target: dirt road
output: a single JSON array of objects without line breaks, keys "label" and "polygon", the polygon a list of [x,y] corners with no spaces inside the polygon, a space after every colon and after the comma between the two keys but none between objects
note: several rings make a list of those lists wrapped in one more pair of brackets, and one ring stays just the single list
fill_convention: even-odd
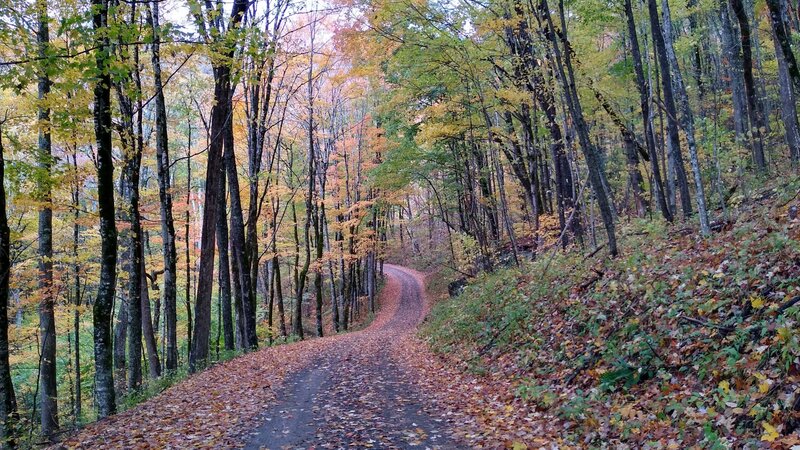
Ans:
[{"label": "dirt road", "polygon": [[403,267],[386,266],[387,282],[383,297],[383,307],[373,323],[365,330],[339,336],[305,367],[299,371],[288,375],[275,404],[263,415],[263,422],[247,445],[248,449],[344,448],[460,448],[447,436],[447,423],[442,415],[427,409],[412,375],[392,357],[403,337],[415,331],[424,314],[423,290],[418,277]]}]

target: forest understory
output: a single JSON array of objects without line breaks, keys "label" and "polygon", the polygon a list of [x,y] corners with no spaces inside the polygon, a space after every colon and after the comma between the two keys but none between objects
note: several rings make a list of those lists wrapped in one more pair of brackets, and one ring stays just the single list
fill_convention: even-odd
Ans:
[{"label": "forest understory", "polygon": [[[536,261],[476,275],[463,282],[463,275],[444,265],[432,279],[430,295],[438,300],[420,336],[446,364],[445,374],[457,371],[476,377],[482,387],[493,386],[494,400],[507,406],[503,415],[488,407],[476,415],[511,448],[515,448],[514,430],[527,429],[538,439],[568,447],[626,448],[794,448],[800,444],[800,397],[800,337],[796,330],[800,309],[800,224],[797,180],[753,193],[753,198],[737,206],[734,214],[716,224],[712,237],[698,240],[694,228],[632,221],[623,228],[621,242],[626,250],[613,260],[588,250],[568,253],[542,252]],[[442,261],[416,258],[418,266],[441,267]],[[456,280],[455,297],[449,296],[447,280]],[[527,434],[518,441],[527,444],[539,442]],[[536,418],[527,426],[519,416]]]},{"label": "forest understory", "polygon": [[[551,448],[562,440],[552,439],[557,431],[543,432],[543,414],[527,407],[518,410],[509,396],[511,384],[462,372],[434,353],[417,335],[419,325],[432,306],[423,290],[427,278],[425,274],[402,268],[391,267],[380,297],[380,309],[373,322],[364,330],[267,348],[216,365],[175,385],[147,401],[113,417],[91,424],[51,448],[58,449],[85,448],[250,448],[257,449],[312,448],[419,448],[444,449],[473,448],[504,448],[508,445],[536,445]],[[313,378],[314,383],[290,387],[286,380],[309,370],[346,371],[354,374],[353,380],[346,382],[337,378],[332,384]],[[404,380],[401,391],[363,391],[363,384],[380,385],[384,376],[394,369]],[[406,407],[411,414],[405,421],[393,414]],[[295,397],[302,397],[309,391],[312,401],[297,403]],[[348,396],[358,400],[352,405],[346,404]],[[333,364],[319,362],[333,356]]]},{"label": "forest understory", "polygon": [[[368,368],[374,352],[365,348],[390,338],[390,359],[409,377],[416,407],[437,419],[440,441],[431,443],[420,427],[402,429],[406,445],[438,448],[789,448],[799,444],[800,342],[794,328],[800,311],[800,220],[795,213],[799,202],[795,182],[759,191],[736,208],[736,217],[716,223],[713,237],[699,240],[692,226],[669,226],[634,220],[624,225],[621,242],[626,250],[612,261],[594,251],[546,252],[517,268],[512,264],[470,277],[462,287],[462,275],[448,266],[445,248],[394,256],[427,272],[413,274],[428,290],[418,318],[426,316],[420,327],[395,335],[383,325],[405,311],[399,305],[401,288],[396,277],[389,277],[380,295],[380,312],[366,330],[352,332],[363,336],[350,369],[375,382]],[[298,414],[277,407],[287,377],[320,364],[313,359],[333,353],[338,343],[352,339],[352,333],[269,348],[216,365],[120,415],[89,426],[56,448],[269,447],[269,436],[253,441],[261,424]],[[308,439],[301,444],[275,448],[399,448],[380,425],[391,418],[385,411],[403,403],[364,392],[363,402],[380,411],[369,416],[358,408],[336,415],[335,399],[313,409],[319,429],[283,431],[289,439]],[[302,390],[345,388],[320,384]],[[336,427],[320,419],[335,415]],[[454,280],[459,289],[451,294]]]}]

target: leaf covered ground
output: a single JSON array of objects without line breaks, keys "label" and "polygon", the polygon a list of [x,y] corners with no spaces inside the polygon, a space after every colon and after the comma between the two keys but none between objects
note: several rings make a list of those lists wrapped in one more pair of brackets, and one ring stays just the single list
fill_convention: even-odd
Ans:
[{"label": "leaf covered ground", "polygon": [[403,365],[397,354],[408,354],[403,338],[414,334],[424,312],[423,284],[413,271],[393,266],[386,266],[388,278],[382,293],[382,308],[375,321],[364,331],[338,336],[325,352],[315,355],[309,365],[288,377],[287,382],[279,390],[277,403],[263,413],[264,422],[247,442],[247,449],[332,449],[355,448],[397,449],[415,448],[434,449],[455,449],[464,447],[450,438],[457,423],[428,401],[427,393],[418,382],[416,374]]},{"label": "leaf covered ground", "polygon": [[132,409],[89,425],[57,446],[61,448],[228,448],[242,445],[242,435],[257,425],[259,416],[275,400],[276,390],[288,373],[300,370],[314,355],[325,350],[331,342],[330,338],[304,341],[302,345],[286,345],[273,347],[245,355],[215,366],[191,377]]},{"label": "leaf covered ground", "polygon": [[407,448],[456,449],[468,446],[459,436],[464,436],[460,417],[449,414],[427,395],[428,381],[422,382],[410,361],[419,358],[438,359],[424,348],[419,352],[405,345],[414,335],[427,309],[421,275],[407,269],[388,267],[390,276],[381,293],[381,309],[368,327],[363,330],[263,349],[220,364],[191,377],[132,409],[90,425],[60,443],[56,448],[272,448]]},{"label": "leaf covered ground", "polygon": [[476,277],[460,296],[437,303],[422,334],[425,341],[439,355],[440,363],[420,368],[457,378],[475,391],[441,387],[440,397],[477,421],[470,438],[476,446],[537,447],[543,443],[580,447],[645,448],[789,448],[800,443],[800,336],[797,332],[800,315],[800,220],[792,218],[796,191],[764,192],[758,201],[740,206],[731,220],[719,223],[713,237],[701,240],[694,229],[632,223],[626,228],[620,257],[612,261],[599,252],[587,258],[582,252],[544,253],[534,262]]},{"label": "leaf covered ground", "polygon": [[[382,295],[383,308],[371,326],[362,332],[269,348],[220,364],[171,388],[138,407],[89,426],[60,444],[68,448],[213,448],[264,444],[264,424],[287,412],[279,394],[294,395],[291,380],[317,366],[349,383],[318,384],[312,397],[308,443],[383,445],[371,438],[376,429],[388,442],[424,442],[429,433],[405,426],[397,434],[386,416],[393,406],[408,407],[400,398],[413,398],[413,414],[428,415],[442,448],[764,448],[789,448],[800,443],[800,340],[796,331],[800,310],[800,221],[789,214],[795,200],[772,191],[760,202],[740,208],[734,220],[719,224],[711,239],[699,239],[693,229],[633,223],[625,229],[623,256],[611,261],[599,253],[543,253],[536,261],[476,277],[459,297],[435,302],[419,336],[412,323],[404,325],[401,333],[388,326],[401,296],[391,281]],[[381,385],[407,391],[408,395],[394,398],[381,390]],[[345,355],[333,363],[315,364],[321,355]],[[428,278],[431,286],[440,286],[444,276],[438,273]],[[342,354],[335,349],[341,342],[358,343]],[[370,360],[390,372],[369,372]],[[431,308],[430,296],[416,320]],[[380,352],[381,360],[366,358],[370,352]],[[375,389],[362,388],[376,378]]]}]

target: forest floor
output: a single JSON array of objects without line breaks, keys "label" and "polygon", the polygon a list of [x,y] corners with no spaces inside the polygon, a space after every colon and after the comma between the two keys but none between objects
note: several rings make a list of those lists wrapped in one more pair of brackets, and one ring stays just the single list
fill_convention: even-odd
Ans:
[{"label": "forest floor", "polygon": [[423,317],[425,306],[420,279],[414,273],[398,267],[387,266],[388,281],[383,290],[383,306],[376,320],[364,331],[342,335],[301,370],[290,375],[278,393],[279,401],[262,414],[263,423],[249,441],[246,448],[385,448],[405,448],[419,446],[423,448],[458,448],[447,433],[452,426],[423,399],[425,392],[416,388],[416,379],[393,355],[405,336],[414,332]]},{"label": "forest floor", "polygon": [[66,448],[442,448],[668,448],[800,448],[800,224],[797,182],[741,199],[708,239],[699,237],[695,227],[631,219],[621,230],[622,255],[610,260],[598,248],[560,252],[555,247],[543,249],[536,260],[473,276],[462,294],[448,299],[447,283],[458,274],[441,261],[427,267],[427,275],[398,266],[386,266],[387,280],[380,297],[381,309],[371,324],[363,330],[267,348],[230,360],[194,376],[131,410],[88,426],[62,443]]},{"label": "forest floor", "polygon": [[430,308],[423,286],[425,281],[422,274],[402,267],[386,265],[386,285],[381,292],[381,308],[374,321],[363,330],[263,349],[217,365],[178,384],[136,407],[115,416],[89,425],[60,444],[59,448],[232,448],[274,449],[301,448],[471,448],[492,442],[492,447],[512,447],[514,442],[493,440],[492,436],[521,434],[520,441],[546,443],[548,439],[536,439],[542,429],[532,426],[533,417],[506,403],[497,386],[484,385],[478,378],[448,367],[444,360],[431,352],[417,337],[417,330]]},{"label": "forest floor", "polygon": [[[461,295],[448,297],[448,282],[462,276],[441,260],[427,266],[445,268],[430,276],[429,296],[435,304],[419,335],[425,346],[446,361],[442,370],[466,378],[473,376],[481,390],[491,389],[507,417],[497,417],[491,408],[479,408],[470,415],[481,422],[476,439],[482,442],[512,441],[511,448],[530,448],[545,440],[568,448],[800,448],[800,216],[800,183],[796,181],[731,199],[729,214],[718,214],[712,235],[703,239],[693,224],[674,225],[631,219],[620,227],[621,255],[613,260],[588,242],[585,249],[562,252],[551,246],[540,251],[538,259],[470,277]],[[530,434],[515,436],[509,422],[524,428],[528,419]],[[434,357],[415,361],[428,364]]]}]

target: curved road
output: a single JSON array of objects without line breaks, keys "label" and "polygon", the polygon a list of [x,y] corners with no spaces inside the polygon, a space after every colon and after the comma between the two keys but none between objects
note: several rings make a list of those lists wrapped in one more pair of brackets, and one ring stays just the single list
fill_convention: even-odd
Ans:
[{"label": "curved road", "polygon": [[425,311],[422,286],[413,273],[401,267],[386,265],[386,272],[389,278],[384,291],[382,309],[372,324],[366,330],[335,336],[323,355],[316,356],[306,368],[288,376],[278,395],[278,402],[265,412],[263,424],[255,431],[246,449],[355,448],[403,449],[408,448],[459,449],[447,435],[445,419],[426,407],[412,377],[391,357],[391,353],[398,350],[403,337],[413,333],[423,318]]}]

